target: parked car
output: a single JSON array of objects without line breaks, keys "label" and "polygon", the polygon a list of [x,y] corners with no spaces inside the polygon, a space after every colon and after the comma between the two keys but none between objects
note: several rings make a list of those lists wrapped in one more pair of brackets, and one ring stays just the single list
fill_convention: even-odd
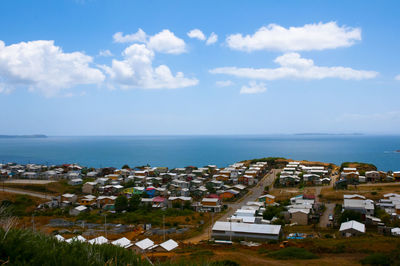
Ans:
[{"label": "parked car", "polygon": [[329,221],[333,221],[333,215],[331,214],[329,214]]}]

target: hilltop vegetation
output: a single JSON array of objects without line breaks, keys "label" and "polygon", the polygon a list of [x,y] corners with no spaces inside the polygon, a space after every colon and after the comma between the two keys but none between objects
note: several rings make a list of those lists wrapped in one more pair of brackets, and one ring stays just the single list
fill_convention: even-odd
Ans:
[{"label": "hilltop vegetation", "polygon": [[369,163],[357,162],[344,162],[341,164],[340,171],[344,170],[342,169],[345,168],[357,168],[357,170],[361,173],[359,174],[364,173],[367,171],[376,171],[377,169],[378,168],[374,165]]}]

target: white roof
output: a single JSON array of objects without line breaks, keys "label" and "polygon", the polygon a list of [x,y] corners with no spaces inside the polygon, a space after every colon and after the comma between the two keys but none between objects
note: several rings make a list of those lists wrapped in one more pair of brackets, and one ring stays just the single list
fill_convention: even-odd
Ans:
[{"label": "white roof", "polygon": [[343,231],[351,229],[353,229],[363,233],[365,233],[365,225],[359,222],[353,220],[351,221],[345,222],[341,224],[339,231]]},{"label": "white roof", "polygon": [[204,198],[203,197],[202,202],[217,202],[220,200],[217,198]]},{"label": "white roof", "polygon": [[54,236],[58,241],[65,241],[65,238],[62,236],[58,234]]},{"label": "white roof", "polygon": [[160,246],[164,248],[165,250],[170,251],[178,247],[178,243],[175,241],[171,239],[169,239],[169,240],[160,244]]},{"label": "white roof", "polygon": [[76,196],[74,195],[76,194],[65,193],[67,194],[63,194],[62,196],[68,198]]},{"label": "white roof", "polygon": [[214,231],[229,231],[232,229],[233,232],[248,233],[264,234],[275,235],[279,235],[281,230],[281,225],[256,224],[238,223],[223,222],[217,221],[214,225],[212,229]]},{"label": "white roof", "polygon": [[400,228],[396,227],[397,228],[392,228],[391,231],[392,235],[400,235]]},{"label": "white roof", "polygon": [[75,208],[75,209],[79,211],[83,211],[87,209],[87,207],[82,205],[79,206]]},{"label": "white roof", "polygon": [[76,236],[65,241],[68,243],[70,243],[74,241],[85,242],[86,240],[85,238],[80,235]]},{"label": "white roof", "polygon": [[310,212],[310,209],[304,208],[305,209],[301,208],[292,208],[288,210],[289,213],[293,213],[300,212],[307,214],[311,213]]},{"label": "white roof", "polygon": [[353,194],[349,195],[343,195],[344,199],[351,199],[356,198],[367,199],[363,196],[358,194]]},{"label": "white roof", "polygon": [[108,243],[108,239],[102,236],[99,236],[99,237],[92,239],[88,241],[91,244],[97,244],[99,245]]},{"label": "white roof", "polygon": [[125,248],[127,248],[131,246],[132,245],[130,240],[124,237],[121,238],[116,240],[110,243],[113,245],[118,246]]},{"label": "white roof", "polygon": [[267,198],[275,199],[275,196],[268,194],[264,195],[263,195],[259,197],[259,199],[262,198],[269,197]]},{"label": "white roof", "polygon": [[151,240],[147,238],[145,239],[135,243],[136,246],[143,250],[145,250],[153,246],[154,244],[155,243]]}]

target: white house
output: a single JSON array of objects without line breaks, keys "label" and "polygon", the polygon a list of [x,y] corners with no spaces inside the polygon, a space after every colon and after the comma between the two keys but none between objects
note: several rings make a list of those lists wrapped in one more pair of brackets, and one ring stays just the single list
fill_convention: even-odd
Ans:
[{"label": "white house", "polygon": [[342,236],[348,237],[353,236],[360,235],[365,233],[365,225],[359,222],[353,220],[351,221],[345,222],[341,224],[339,231]]}]

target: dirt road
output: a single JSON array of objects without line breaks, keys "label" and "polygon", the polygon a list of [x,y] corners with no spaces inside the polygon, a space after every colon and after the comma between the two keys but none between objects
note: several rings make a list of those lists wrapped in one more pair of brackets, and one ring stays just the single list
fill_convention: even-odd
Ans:
[{"label": "dirt road", "polygon": [[6,188],[2,187],[4,188],[0,188],[0,192],[1,191],[9,193],[19,194],[26,195],[39,198],[46,199],[51,199],[52,196],[36,192],[29,191],[17,189],[10,188]]}]

